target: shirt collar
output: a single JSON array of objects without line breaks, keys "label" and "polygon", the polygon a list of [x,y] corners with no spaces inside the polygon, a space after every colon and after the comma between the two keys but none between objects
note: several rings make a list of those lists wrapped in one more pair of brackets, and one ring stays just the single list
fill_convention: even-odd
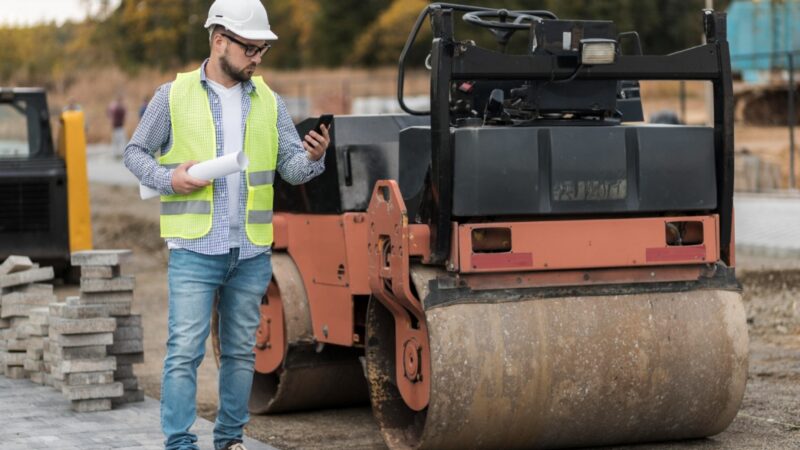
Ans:
[{"label": "shirt collar", "polygon": [[[210,59],[206,59],[201,65],[200,70],[200,79],[203,86],[207,88],[207,82],[208,80],[206,74],[206,66]],[[255,87],[252,79],[242,83],[242,86],[245,93],[249,95],[250,94],[258,91],[255,91]]]}]

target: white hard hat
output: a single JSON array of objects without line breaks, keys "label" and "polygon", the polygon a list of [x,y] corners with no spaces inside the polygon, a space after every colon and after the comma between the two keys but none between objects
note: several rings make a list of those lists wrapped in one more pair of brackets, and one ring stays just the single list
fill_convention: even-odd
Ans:
[{"label": "white hard hat", "polygon": [[260,0],[216,0],[210,7],[207,20],[204,27],[208,29],[214,25],[219,25],[241,37],[252,40],[275,40],[279,38],[271,31],[266,10]]}]

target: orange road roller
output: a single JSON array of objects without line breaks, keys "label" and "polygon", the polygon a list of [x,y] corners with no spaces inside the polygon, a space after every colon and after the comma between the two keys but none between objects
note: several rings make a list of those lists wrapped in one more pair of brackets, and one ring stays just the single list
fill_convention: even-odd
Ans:
[{"label": "orange road roller", "polygon": [[[256,349],[256,375],[249,407],[256,414],[370,403],[388,448],[559,448],[662,441],[710,436],[725,430],[738,412],[746,384],[748,345],[746,319],[734,267],[732,83],[724,12],[702,11],[706,44],[667,55],[644,55],[636,32],[619,33],[611,21],[564,20],[547,11],[514,11],[435,3],[420,13],[398,63],[398,101],[404,114],[369,116],[335,116],[324,175],[302,186],[291,186],[277,179],[274,222],[273,279],[263,299]],[[713,86],[714,126],[643,124],[639,80],[706,80]],[[405,103],[403,90],[406,61],[424,24],[431,25],[429,110],[414,110]],[[302,136],[315,122],[310,119],[297,125]]]}]

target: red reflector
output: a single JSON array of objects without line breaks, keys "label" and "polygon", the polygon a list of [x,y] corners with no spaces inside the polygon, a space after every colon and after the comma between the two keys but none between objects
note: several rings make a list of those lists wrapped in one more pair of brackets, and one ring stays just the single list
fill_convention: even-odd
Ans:
[{"label": "red reflector", "polygon": [[529,267],[533,266],[532,253],[479,253],[472,254],[471,261],[473,269],[487,269],[516,268]]},{"label": "red reflector", "polygon": [[687,261],[700,261],[705,260],[706,252],[706,248],[703,244],[699,246],[667,247],[663,248],[650,248],[646,249],[646,262],[664,262]]},{"label": "red reflector", "polygon": [[471,92],[473,88],[474,84],[469,82],[465,82],[460,84],[458,89],[462,92],[467,93]]}]

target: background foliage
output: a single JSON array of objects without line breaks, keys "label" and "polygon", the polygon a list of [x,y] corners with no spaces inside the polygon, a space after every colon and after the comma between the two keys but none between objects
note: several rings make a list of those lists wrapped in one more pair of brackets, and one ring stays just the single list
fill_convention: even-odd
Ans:
[{"label": "background foliage", "polygon": [[[0,82],[68,85],[83,69],[114,66],[133,74],[143,69],[169,70],[201,60],[208,54],[208,36],[203,26],[211,0],[124,0],[114,9],[104,0],[104,6],[97,15],[81,23],[45,24],[24,28],[0,26],[0,38],[4,44],[0,48]],[[280,37],[269,56],[267,63],[271,68],[288,69],[390,66],[395,64],[412,24],[429,0],[262,0],[268,9],[273,29]],[[615,21],[618,31],[638,30],[646,53],[664,53],[699,44],[701,33],[700,11],[706,3],[702,0],[462,0],[463,3],[512,9],[549,9],[562,18],[607,19]],[[415,53],[425,55],[430,36],[426,28],[418,40]],[[717,0],[716,9],[723,9],[730,2]],[[486,35],[482,42],[488,42],[488,32],[477,31]],[[466,31],[460,24],[457,30]]]}]

